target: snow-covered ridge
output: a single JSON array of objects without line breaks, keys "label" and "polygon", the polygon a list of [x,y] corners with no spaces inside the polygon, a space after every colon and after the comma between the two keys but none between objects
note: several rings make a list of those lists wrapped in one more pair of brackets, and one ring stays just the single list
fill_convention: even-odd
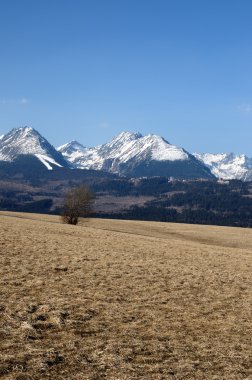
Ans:
[{"label": "snow-covered ridge", "polygon": [[239,155],[236,155],[232,153],[211,154],[209,153],[194,153],[195,157],[203,162],[211,171],[216,177],[226,179],[237,179],[246,180],[246,176],[248,171],[252,168],[252,159],[243,154]]},{"label": "snow-covered ridge", "polygon": [[177,178],[206,178],[213,179],[214,177],[206,166],[192,155],[182,148],[171,144],[162,137],[157,135],[151,134],[144,136],[140,133],[122,132],[107,143],[96,147],[88,148],[75,141],[64,145],[58,148],[59,150],[72,167],[83,169],[101,170],[110,172],[125,176],[137,177],[166,176],[171,176]]},{"label": "snow-covered ridge", "polygon": [[118,136],[113,139],[110,143],[104,145],[99,149],[102,151],[107,148],[111,148],[109,158],[118,158],[122,162],[126,162],[132,158],[143,156],[141,155],[149,156],[152,160],[163,161],[188,160],[188,154],[182,149],[170,144],[165,140],[161,137],[153,134],[150,134],[146,136],[142,136],[141,134],[131,134],[128,132],[123,132]]},{"label": "snow-covered ridge", "polygon": [[65,161],[60,153],[56,151],[54,147],[43,137],[34,129],[30,127],[21,127],[13,129],[5,135],[0,139],[0,160],[10,162],[16,159],[20,155],[32,155],[36,157],[45,165],[48,170],[52,170],[54,165],[60,167],[64,166],[66,165]]},{"label": "snow-covered ridge", "polygon": [[133,159],[138,161],[145,160],[166,161],[189,160],[189,154],[184,149],[174,146],[161,137],[156,135],[150,134],[146,136],[143,136],[139,133],[122,132],[108,143],[92,148],[87,148],[75,141],[64,145],[57,149],[64,155],[64,157],[78,168],[93,169],[102,169],[108,160],[112,161],[111,171],[116,172],[118,171],[118,165],[126,163]]}]

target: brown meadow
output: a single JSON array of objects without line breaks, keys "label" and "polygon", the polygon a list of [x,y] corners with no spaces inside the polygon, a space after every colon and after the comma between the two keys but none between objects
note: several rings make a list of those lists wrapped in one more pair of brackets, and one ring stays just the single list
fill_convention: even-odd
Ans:
[{"label": "brown meadow", "polygon": [[206,379],[227,380],[252,379],[252,320],[251,316],[252,286],[251,274],[252,266],[252,230],[247,229],[148,222],[89,219],[76,226],[60,224],[59,217],[1,212],[0,217],[0,258],[1,262],[0,295],[0,377],[5,380],[76,379],[104,380],[148,379],[159,380]]}]

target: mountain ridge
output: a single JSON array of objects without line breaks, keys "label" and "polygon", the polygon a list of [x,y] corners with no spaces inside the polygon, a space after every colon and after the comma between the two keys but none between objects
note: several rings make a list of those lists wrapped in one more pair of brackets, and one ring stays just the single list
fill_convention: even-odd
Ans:
[{"label": "mountain ridge", "polygon": [[145,176],[173,176],[179,178],[214,178],[206,166],[184,149],[171,144],[162,137],[154,134],[149,134],[145,136],[139,133],[122,132],[110,141],[97,147],[87,148],[75,140],[58,148],[65,158],[73,167],[77,168],[99,170],[103,170],[122,175],[134,177]]}]

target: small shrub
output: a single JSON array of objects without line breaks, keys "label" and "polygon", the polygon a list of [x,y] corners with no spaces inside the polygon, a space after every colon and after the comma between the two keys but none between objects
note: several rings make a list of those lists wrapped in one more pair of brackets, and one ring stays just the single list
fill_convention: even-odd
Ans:
[{"label": "small shrub", "polygon": [[86,217],[91,214],[93,196],[91,192],[87,186],[82,186],[69,190],[65,195],[63,203],[62,222],[69,224],[77,225],[80,217]]}]

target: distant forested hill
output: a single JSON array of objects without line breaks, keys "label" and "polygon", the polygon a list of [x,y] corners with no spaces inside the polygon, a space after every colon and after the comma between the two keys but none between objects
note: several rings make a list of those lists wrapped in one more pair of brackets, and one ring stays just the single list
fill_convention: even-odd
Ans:
[{"label": "distant forested hill", "polygon": [[[0,210],[7,210],[57,214],[61,213],[62,198],[66,190],[84,183],[88,185],[95,195],[94,210],[94,216],[99,217],[177,222],[184,223],[210,224],[248,227],[252,227],[252,183],[233,180],[226,182],[219,182],[215,180],[178,180],[170,181],[165,177],[139,178],[127,178],[99,171],[62,168],[57,170],[49,171],[42,167],[34,157],[20,157],[15,164],[1,163],[0,168]],[[33,165],[29,164],[32,159]]]}]

